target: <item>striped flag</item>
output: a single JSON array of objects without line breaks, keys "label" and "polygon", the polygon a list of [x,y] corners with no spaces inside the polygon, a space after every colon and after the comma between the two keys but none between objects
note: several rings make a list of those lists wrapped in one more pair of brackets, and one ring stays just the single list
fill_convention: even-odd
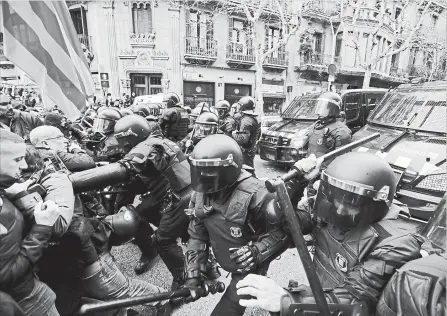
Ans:
[{"label": "striped flag", "polygon": [[94,83],[87,62],[76,33],[65,1],[22,1],[11,0],[2,2],[4,43],[5,56],[31,77],[70,119],[78,117],[81,111],[85,109],[88,97],[94,94]]}]

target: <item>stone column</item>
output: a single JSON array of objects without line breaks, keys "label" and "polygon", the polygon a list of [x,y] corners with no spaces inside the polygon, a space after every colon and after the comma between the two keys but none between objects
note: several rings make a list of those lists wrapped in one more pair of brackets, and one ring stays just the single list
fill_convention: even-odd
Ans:
[{"label": "stone column", "polygon": [[[373,55],[373,59],[375,59],[382,53],[383,43],[383,36],[379,41],[377,45],[377,53],[374,57]],[[373,68],[373,69],[378,70],[380,70],[381,66],[381,61],[377,61]]]},{"label": "stone column", "polygon": [[169,23],[171,32],[172,54],[172,73],[173,77],[168,79],[170,79],[170,85],[169,90],[176,93],[180,96],[183,96],[182,81],[183,81],[181,69],[181,55],[180,22],[180,9],[178,5],[174,2],[169,9]]},{"label": "stone column", "polygon": [[104,13],[106,18],[106,28],[109,45],[108,46],[109,51],[110,67],[109,81],[110,85],[109,91],[112,95],[112,98],[119,98],[120,94],[119,70],[118,67],[118,58],[117,43],[115,27],[114,8],[114,0],[105,0],[102,4],[104,9]]}]

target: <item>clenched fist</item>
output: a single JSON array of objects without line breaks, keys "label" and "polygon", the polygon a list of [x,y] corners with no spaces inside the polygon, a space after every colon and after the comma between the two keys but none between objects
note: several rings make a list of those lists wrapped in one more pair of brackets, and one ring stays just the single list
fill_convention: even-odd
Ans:
[{"label": "clenched fist", "polygon": [[293,166],[294,169],[298,170],[301,175],[307,180],[311,180],[317,176],[319,172],[321,167],[322,161],[316,158],[317,157],[313,154],[312,154],[308,157],[300,160],[296,162]]},{"label": "clenched fist", "polygon": [[41,225],[48,226],[53,226],[61,214],[59,209],[57,205],[52,201],[48,201],[44,202],[40,201],[35,207],[34,211],[34,215],[36,223]]}]

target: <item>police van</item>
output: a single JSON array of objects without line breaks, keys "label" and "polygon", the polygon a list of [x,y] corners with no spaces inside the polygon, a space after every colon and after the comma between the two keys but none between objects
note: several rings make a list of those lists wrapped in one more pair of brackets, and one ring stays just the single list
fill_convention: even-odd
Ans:
[{"label": "police van", "polygon": [[426,221],[446,191],[447,182],[446,165],[446,126],[447,122],[446,99],[446,80],[419,84],[403,84],[386,94],[371,113],[365,126],[353,135],[353,141],[374,133],[380,133],[380,137],[356,149],[360,151],[371,152],[385,159],[392,167],[396,175],[398,200],[408,205],[412,216]]},{"label": "police van", "polygon": [[[309,133],[317,119],[315,112],[318,98],[323,92],[296,97],[281,115],[282,120],[268,129],[262,136],[259,142],[260,158],[264,160],[285,164],[291,164],[307,155]],[[346,118],[346,123],[353,132],[357,131],[365,125],[369,113],[388,90],[372,88],[370,89],[355,89],[342,92],[342,110],[345,114]]]}]

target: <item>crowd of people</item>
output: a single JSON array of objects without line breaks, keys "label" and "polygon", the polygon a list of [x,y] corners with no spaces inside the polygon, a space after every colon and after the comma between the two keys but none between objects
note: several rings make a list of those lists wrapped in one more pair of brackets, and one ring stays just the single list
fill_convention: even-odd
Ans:
[{"label": "crowd of people", "polygon": [[[214,105],[201,103],[192,109],[182,105],[176,93],[166,93],[162,106],[155,104],[134,104],[133,97],[95,99],[77,120],[71,122],[57,106],[48,110],[34,111],[31,102],[19,108],[7,93],[1,93],[0,102],[0,315],[76,315],[82,303],[90,299],[103,301],[154,294],[186,288],[195,289],[219,279],[221,268],[231,273],[231,282],[211,315],[243,315],[246,307],[254,306],[283,315],[293,315],[293,311],[284,307],[285,298],[294,303],[315,304],[315,299],[309,287],[293,284],[283,288],[265,276],[272,261],[292,246],[289,226],[276,195],[269,192],[262,181],[256,177],[254,159],[260,134],[260,125],[253,98],[245,95],[234,105],[223,99]],[[361,152],[352,152],[322,163],[318,157],[351,142],[351,132],[343,122],[340,97],[335,93],[321,94],[316,112],[319,117],[309,138],[308,157],[295,163],[296,177],[286,182],[286,188],[304,234],[311,235],[315,270],[324,289],[327,302],[348,308],[360,304],[367,315],[408,315],[443,315],[445,308],[445,251],[445,239],[434,242],[420,230],[420,224],[398,216],[406,208],[395,200],[395,176],[390,166],[378,156]],[[142,254],[135,268],[136,275],[150,271],[159,255],[172,276],[172,288],[164,289],[124,274],[115,262],[110,249],[133,240]],[[201,299],[199,294],[185,298],[166,300],[132,307],[132,312],[142,315],[169,315],[183,303]],[[418,275],[430,280],[426,287],[433,295],[425,301],[425,312],[416,304],[402,305],[391,298],[419,300]],[[124,315],[131,312],[126,307],[97,313],[107,315]],[[413,279],[401,269],[406,263],[412,264]],[[435,266],[431,275],[419,267]],[[407,283],[403,288],[395,286],[403,277]],[[445,205],[437,210],[445,218]],[[184,251],[178,242],[179,238],[186,246]]]}]

